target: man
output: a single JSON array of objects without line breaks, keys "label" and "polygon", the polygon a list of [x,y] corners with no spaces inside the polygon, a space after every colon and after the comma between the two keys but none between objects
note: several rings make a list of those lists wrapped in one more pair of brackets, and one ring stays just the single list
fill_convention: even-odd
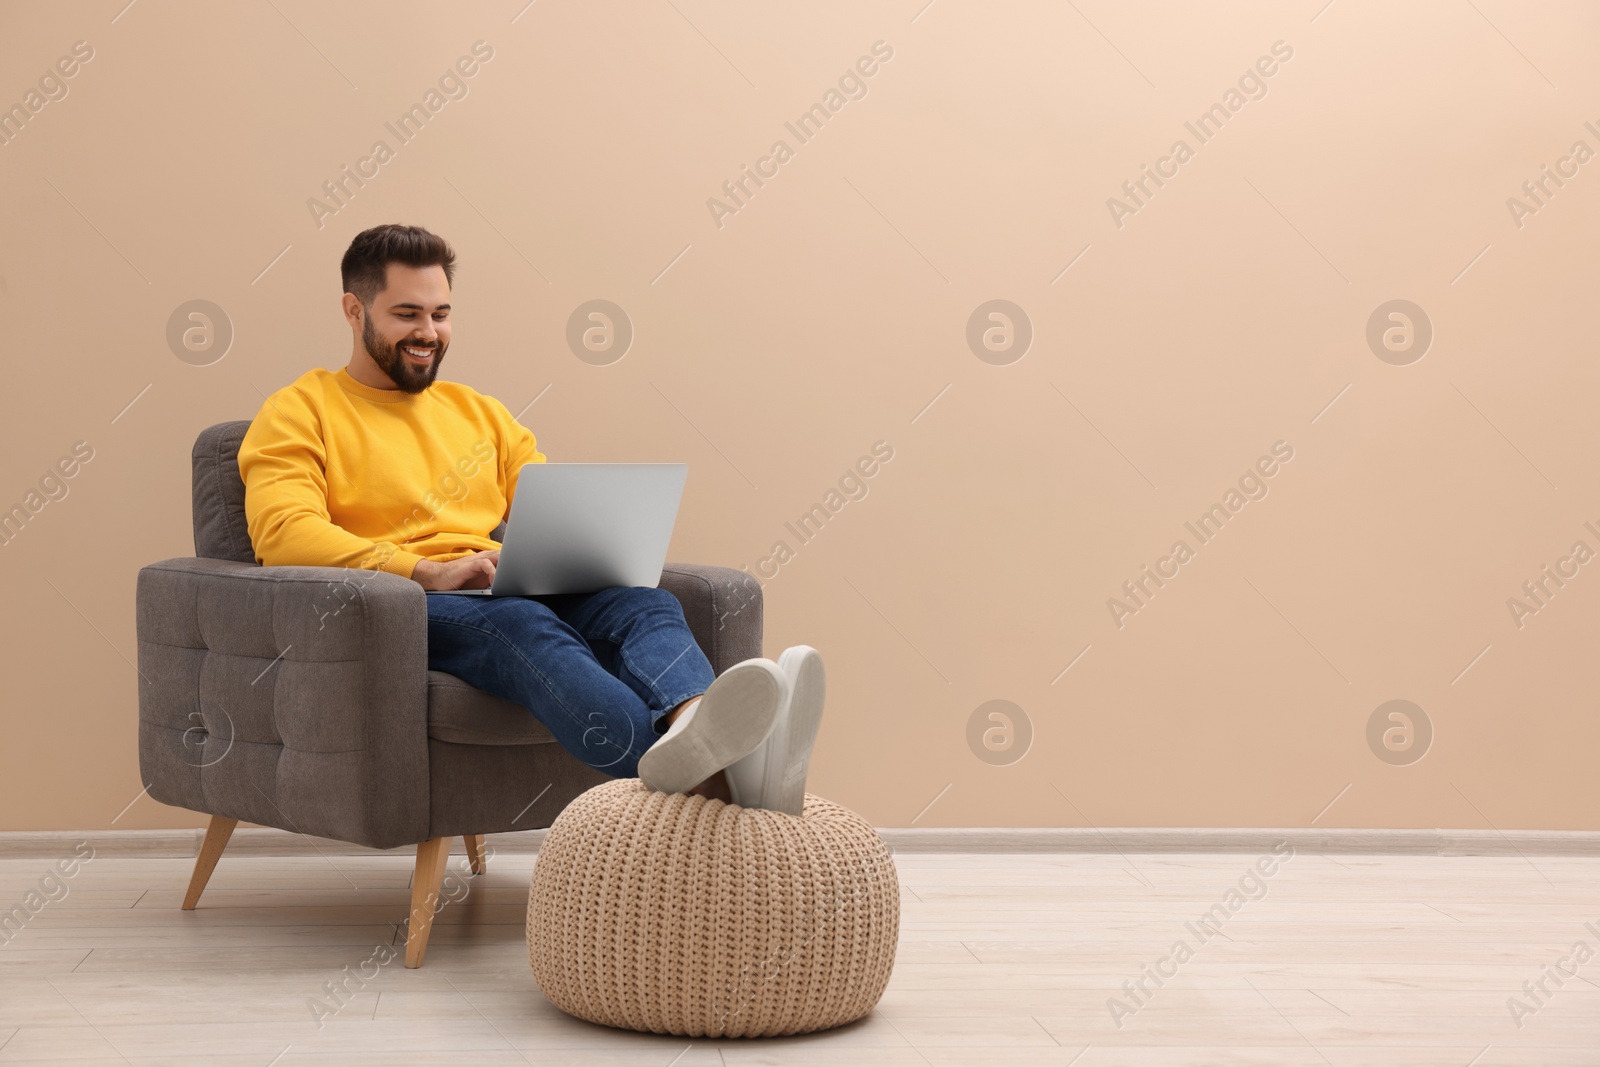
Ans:
[{"label": "man", "polygon": [[[501,548],[489,535],[508,516],[522,465],[546,461],[531,433],[499,401],[436,376],[449,347],[454,254],[443,239],[417,226],[383,225],[358,234],[342,259],[343,312],[352,332],[351,360],[342,371],[312,370],[270,397],[251,424],[239,453],[249,531],[257,558],[264,565],[340,566],[388,571],[438,592],[489,587]],[[743,805],[801,814],[807,765],[822,710],[824,677],[820,654],[806,645],[786,649],[779,661],[751,658],[717,676],[694,640],[675,597],[660,588],[614,587],[590,593],[529,597],[429,596],[429,666],[526,708],[578,759],[615,777],[639,776],[648,787],[667,792],[692,792]]]}]

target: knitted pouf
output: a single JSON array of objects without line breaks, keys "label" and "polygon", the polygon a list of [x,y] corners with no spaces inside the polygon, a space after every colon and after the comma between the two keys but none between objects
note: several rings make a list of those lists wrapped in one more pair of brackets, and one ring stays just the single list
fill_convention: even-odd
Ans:
[{"label": "knitted pouf", "polygon": [[532,972],[542,992],[559,1008],[578,1018],[613,1027],[693,1037],[754,1037],[787,1035],[835,1027],[866,1016],[881,997],[893,966],[899,927],[899,887],[890,851],[871,825],[852,811],[807,793],[801,817],[694,796],[656,792],[631,777],[607,782],[580,794],[556,819],[538,853],[530,890],[527,935]]}]

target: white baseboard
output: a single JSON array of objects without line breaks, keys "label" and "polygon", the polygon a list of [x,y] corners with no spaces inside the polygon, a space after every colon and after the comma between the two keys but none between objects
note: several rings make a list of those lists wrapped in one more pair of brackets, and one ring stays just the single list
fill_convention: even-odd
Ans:
[{"label": "white baseboard", "polygon": [[1523,854],[1600,856],[1600,831],[1324,828],[1066,828],[879,828],[879,833],[896,852],[925,853],[1085,853],[1265,852],[1281,842],[1306,852],[1438,855],[1516,855]]},{"label": "white baseboard", "polygon": [[[1440,829],[1278,828],[885,828],[878,831],[895,853],[1089,853],[1264,852],[1281,842],[1308,852],[1437,855],[1567,855],[1600,856],[1600,831]],[[68,855],[78,843],[87,841],[99,856],[151,858],[196,857],[204,830],[0,831],[0,859],[47,858]],[[346,856],[403,854],[402,849],[384,850],[262,827],[239,827],[230,841],[226,856]],[[547,832],[541,829],[488,835],[496,852],[535,853]],[[464,854],[464,846],[458,838],[453,851]]]}]

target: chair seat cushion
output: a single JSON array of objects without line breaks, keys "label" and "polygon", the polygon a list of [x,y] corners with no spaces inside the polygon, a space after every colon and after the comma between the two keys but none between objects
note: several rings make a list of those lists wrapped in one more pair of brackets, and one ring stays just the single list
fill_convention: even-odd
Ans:
[{"label": "chair seat cushion", "polygon": [[555,738],[528,710],[517,704],[491,696],[451,674],[429,670],[428,675],[428,733],[430,738],[451,743],[482,745],[521,745],[553,743]]}]

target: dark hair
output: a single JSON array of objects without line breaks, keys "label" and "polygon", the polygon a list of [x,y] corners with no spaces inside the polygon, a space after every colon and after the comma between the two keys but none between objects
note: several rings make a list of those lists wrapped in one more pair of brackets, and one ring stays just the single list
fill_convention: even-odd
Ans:
[{"label": "dark hair", "polygon": [[385,287],[388,263],[397,262],[413,267],[442,266],[449,285],[453,280],[455,255],[444,239],[420,227],[397,224],[386,224],[362,231],[353,240],[342,259],[341,272],[344,291],[356,295],[368,309],[378,293]]}]

